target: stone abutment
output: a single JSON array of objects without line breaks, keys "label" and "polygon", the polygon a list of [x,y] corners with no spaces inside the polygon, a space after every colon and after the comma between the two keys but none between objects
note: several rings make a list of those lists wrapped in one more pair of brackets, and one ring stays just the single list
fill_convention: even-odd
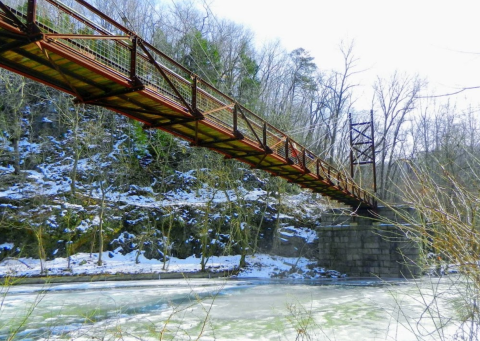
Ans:
[{"label": "stone abutment", "polygon": [[[376,212],[379,216],[387,219],[377,218],[370,212],[359,212],[355,215],[343,210],[333,210],[326,214],[322,215],[321,227],[316,231],[319,238],[319,265],[345,273],[350,277],[410,278],[420,276],[421,270],[418,264],[420,252],[419,246],[407,237],[405,233],[399,228],[399,224],[407,224],[392,209],[384,208],[379,208]],[[400,211],[410,215],[415,212],[410,208],[401,208]]]}]

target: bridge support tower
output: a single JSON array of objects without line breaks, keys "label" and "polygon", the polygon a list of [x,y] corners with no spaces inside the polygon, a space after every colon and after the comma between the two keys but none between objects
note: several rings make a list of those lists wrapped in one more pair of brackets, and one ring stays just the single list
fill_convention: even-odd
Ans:
[{"label": "bridge support tower", "polygon": [[[334,269],[351,277],[409,278],[421,276],[421,269],[419,265],[420,248],[417,244],[411,241],[399,227],[399,224],[406,224],[392,209],[384,208],[378,208],[375,213],[386,219],[378,219],[368,211],[357,212],[357,215],[351,215],[351,212],[340,210],[333,210],[322,216],[321,227],[316,231],[319,238],[319,264],[329,269]],[[414,213],[412,208],[401,208],[402,212],[410,215]],[[390,223],[385,223],[387,219]]]}]

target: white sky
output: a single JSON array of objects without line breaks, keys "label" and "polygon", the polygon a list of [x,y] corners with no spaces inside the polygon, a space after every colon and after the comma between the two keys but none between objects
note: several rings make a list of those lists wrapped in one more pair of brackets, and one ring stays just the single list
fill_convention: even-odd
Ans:
[{"label": "white sky", "polygon": [[[342,58],[338,48],[341,41],[355,41],[355,54],[359,59],[359,69],[367,69],[357,81],[365,85],[366,96],[370,98],[367,89],[377,75],[387,76],[398,70],[427,77],[431,88],[436,94],[451,93],[462,87],[480,86],[480,1],[459,1],[405,0],[401,1],[375,0],[347,0],[341,1],[305,0],[206,0],[213,12],[219,17],[225,17],[249,27],[255,34],[258,43],[279,38],[288,52],[301,46],[310,52],[320,69],[341,69]],[[468,101],[478,105],[480,95],[480,91],[472,90],[453,98],[461,102],[468,95]]]}]

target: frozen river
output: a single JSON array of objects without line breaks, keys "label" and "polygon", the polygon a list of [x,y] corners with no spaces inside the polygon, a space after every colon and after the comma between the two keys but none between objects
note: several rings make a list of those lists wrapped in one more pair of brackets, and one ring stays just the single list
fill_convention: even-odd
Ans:
[{"label": "frozen river", "polygon": [[[230,280],[217,279],[191,280],[177,280],[131,281],[40,285],[28,285],[3,287],[0,315],[0,340],[40,340],[64,339],[72,340],[192,340],[270,340],[438,340],[443,335],[433,332],[440,319],[425,312],[425,306],[444,284],[427,280],[416,282],[395,281],[388,284],[375,281],[343,280],[334,281]],[[444,304],[437,300],[433,300],[437,304]]]}]

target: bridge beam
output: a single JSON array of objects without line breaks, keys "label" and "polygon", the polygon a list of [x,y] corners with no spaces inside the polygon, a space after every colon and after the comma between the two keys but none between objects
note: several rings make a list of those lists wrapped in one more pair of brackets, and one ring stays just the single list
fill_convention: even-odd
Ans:
[{"label": "bridge beam", "polygon": [[204,141],[198,143],[198,146],[201,147],[212,147],[212,146],[216,148],[218,144],[224,144],[229,142],[236,141],[240,140],[244,138],[243,136],[239,136],[237,137],[227,138],[222,140],[218,140]]},{"label": "bridge beam", "polygon": [[[410,278],[421,276],[421,269],[419,265],[420,247],[415,243],[401,230],[401,225],[406,223],[390,209],[381,207],[374,214],[365,210],[359,211],[353,216],[352,212],[341,210],[333,210],[322,216],[321,226],[316,230],[319,238],[319,252],[318,257],[319,265],[345,273],[350,277]],[[395,208],[404,215],[414,215],[415,211],[411,208]]]},{"label": "bridge beam", "polygon": [[138,86],[119,90],[105,93],[101,95],[75,99],[74,102],[76,104],[81,103],[92,104],[96,102],[114,97],[118,97],[122,95],[128,94],[133,92],[137,92],[141,91],[145,89],[145,85],[138,85]]}]

